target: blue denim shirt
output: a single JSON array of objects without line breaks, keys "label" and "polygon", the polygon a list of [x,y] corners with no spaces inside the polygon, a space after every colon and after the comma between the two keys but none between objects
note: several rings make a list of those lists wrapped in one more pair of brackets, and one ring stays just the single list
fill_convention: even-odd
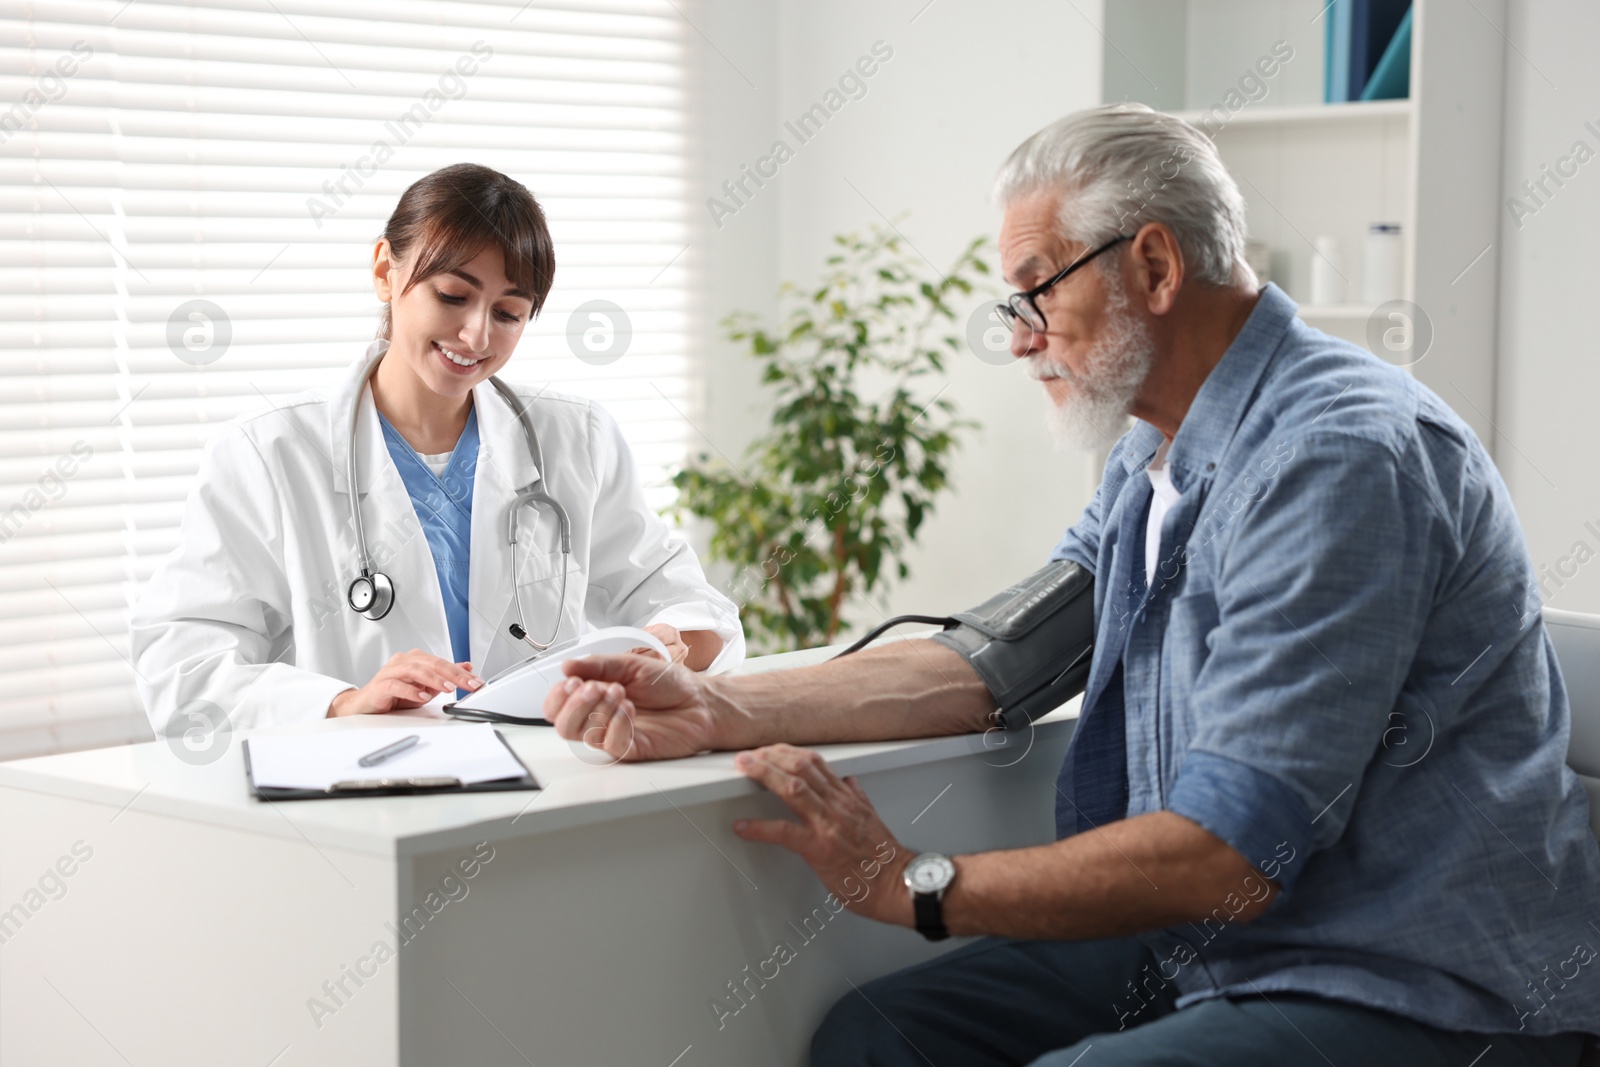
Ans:
[{"label": "blue denim shirt", "polygon": [[[1302,324],[1288,296],[1269,284],[1234,342],[1198,392],[1166,456],[1180,497],[1162,524],[1157,576],[1145,589],[1144,526],[1151,489],[1145,472],[1162,436],[1142,421],[1115,445],[1094,499],[1054,552],[1095,572],[1098,627],[1090,691],[1123,663],[1129,817],[1157,810],[1175,811],[1217,835],[1282,887],[1282,895],[1252,923],[1233,918],[1266,888],[1252,876],[1203,920],[1141,935],[1158,960],[1141,987],[1176,984],[1179,1007],[1213,996],[1294,991],[1359,1003],[1458,1031],[1600,1032],[1600,848],[1590,831],[1587,795],[1565,763],[1570,723],[1566,694],[1539,610],[1533,569],[1505,485],[1475,434],[1427,387],[1361,349]],[[1146,998],[1133,989],[1117,1007],[1125,1025],[1138,1021]]]}]

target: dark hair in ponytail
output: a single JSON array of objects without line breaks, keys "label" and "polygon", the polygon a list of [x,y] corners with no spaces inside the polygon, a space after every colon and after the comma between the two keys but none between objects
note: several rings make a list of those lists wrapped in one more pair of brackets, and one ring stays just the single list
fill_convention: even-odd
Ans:
[{"label": "dark hair in ponytail", "polygon": [[[463,163],[442,168],[413,183],[402,195],[382,234],[389,242],[394,260],[415,259],[403,293],[427,277],[456,269],[477,256],[489,244],[501,249],[508,280],[532,302],[532,315],[539,313],[552,285],[555,266],[553,243],[541,207],[524,184],[483,165]],[[377,336],[388,340],[393,325],[389,304],[384,304]]]}]

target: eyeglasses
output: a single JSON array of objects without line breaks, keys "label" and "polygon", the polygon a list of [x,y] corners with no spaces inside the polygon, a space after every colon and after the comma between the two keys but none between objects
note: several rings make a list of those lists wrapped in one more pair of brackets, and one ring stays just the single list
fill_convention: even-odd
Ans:
[{"label": "eyeglasses", "polygon": [[1012,330],[1019,319],[1032,330],[1043,331],[1047,328],[1046,319],[1036,299],[1078,269],[1109,249],[1125,241],[1131,240],[1133,235],[1122,234],[1087,253],[1041,284],[1029,290],[1012,294],[1005,302],[995,308],[1005,329]]}]

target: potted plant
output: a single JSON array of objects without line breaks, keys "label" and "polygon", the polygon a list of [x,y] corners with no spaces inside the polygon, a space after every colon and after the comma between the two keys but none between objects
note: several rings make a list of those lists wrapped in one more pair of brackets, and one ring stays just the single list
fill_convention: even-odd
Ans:
[{"label": "potted plant", "polygon": [[904,556],[947,485],[948,462],[961,432],[978,424],[960,417],[935,381],[964,342],[952,300],[973,293],[976,276],[988,274],[986,238],[973,240],[944,274],[932,270],[898,233],[874,227],[868,235],[839,235],[820,282],[810,291],[785,283],[779,297],[789,308],[780,328],[768,330],[753,313],[735,312],[722,321],[727,336],[764,364],[761,379],[775,394],[769,430],[750,445],[739,467],[701,455],[672,479],[680,494],[669,512],[710,521],[709,557],[734,567],[726,592],[737,601],[752,650],[781,651],[829,643],[839,634],[851,596],[869,594],[888,582],[886,567],[903,580],[910,572]]}]

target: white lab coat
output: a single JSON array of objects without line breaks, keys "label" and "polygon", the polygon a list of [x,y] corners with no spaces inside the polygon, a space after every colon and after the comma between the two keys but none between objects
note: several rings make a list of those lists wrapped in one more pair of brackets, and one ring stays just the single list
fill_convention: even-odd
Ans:
[{"label": "white lab coat", "polygon": [[[201,700],[225,711],[235,729],[321,719],[336,693],[368,682],[394,653],[416,648],[452,659],[443,601],[428,542],[383,437],[369,387],[357,388],[366,357],[356,361],[331,395],[310,393],[221,427],[211,442],[182,522],[179,544],[153,575],[130,620],[133,658],[140,694],[158,737],[179,709]],[[692,550],[646,506],[630,452],[611,416],[591,401],[515,385],[528,404],[547,470],[536,470],[519,420],[487,381],[473,389],[481,442],[473,493],[469,579],[470,661],[483,678],[533,653],[507,632],[516,615],[506,523],[515,490],[542,476],[571,519],[571,553],[559,640],[599,626],[666,623],[683,630],[715,630],[725,644],[710,669],[720,673],[742,662],[746,646],[736,606],[709,585]],[[562,562],[557,521],[547,505],[522,508],[518,553],[526,629],[540,642],[549,638],[559,598]],[[345,591],[360,569],[345,474],[351,405],[358,403],[357,475],[369,554],[395,585],[395,605],[383,620],[370,621],[349,608]]]}]

